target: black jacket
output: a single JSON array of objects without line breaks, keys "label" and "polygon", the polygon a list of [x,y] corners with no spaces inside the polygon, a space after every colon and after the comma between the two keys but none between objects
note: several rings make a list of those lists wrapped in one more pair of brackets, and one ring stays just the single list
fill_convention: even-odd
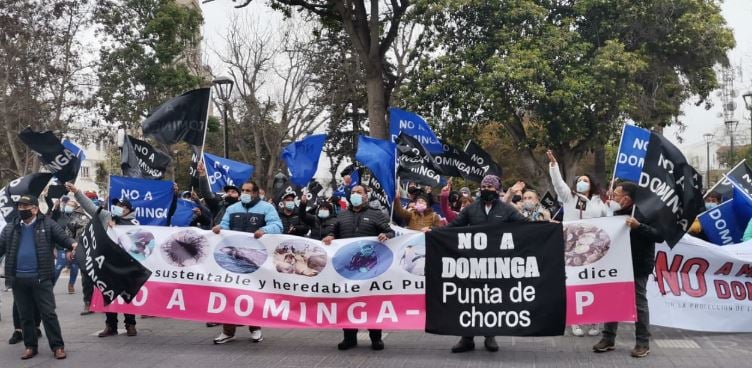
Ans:
[{"label": "black jacket", "polygon": [[304,207],[302,213],[297,206],[291,213],[290,216],[286,214],[283,209],[278,211],[279,216],[281,221],[282,221],[283,227],[282,233],[291,235],[304,236],[309,232],[310,228],[307,224],[302,218],[313,215],[311,215],[305,212]]},{"label": "black jacket", "polygon": [[305,211],[304,206],[300,206],[299,210],[299,214],[304,222],[309,226],[311,231],[309,237],[312,239],[321,240],[327,234],[331,232],[331,228],[338,219],[332,213],[328,218],[322,219],[315,215],[312,215]]},{"label": "black jacket", "polygon": [[514,207],[497,199],[492,204],[492,206],[488,214],[486,214],[484,202],[481,200],[475,201],[459,213],[455,220],[447,225],[449,227],[456,227],[482,225],[491,225],[512,222],[527,222],[528,220]]},{"label": "black jacket", "polygon": [[[635,210],[634,218],[641,223],[638,228],[630,230],[630,235],[632,258],[634,277],[642,277],[647,276],[653,272],[655,251],[655,244],[663,242],[664,238],[656,228],[646,223],[647,219],[641,214],[639,210]],[[631,215],[632,211],[632,207],[614,211],[614,215]]]},{"label": "black jacket", "polygon": [[393,238],[395,235],[389,224],[388,218],[380,211],[366,206],[361,211],[356,212],[351,209],[345,211],[341,211],[337,216],[336,220],[325,236],[332,235],[336,239],[372,236],[377,236],[382,233],[386,234],[388,238]]},{"label": "black jacket", "polygon": [[[53,252],[56,245],[72,251],[72,246],[75,242],[73,238],[69,236],[63,228],[50,218],[45,216],[40,213],[37,216],[36,222],[33,224],[35,236],[35,241],[38,265],[39,280],[43,280],[52,279],[54,275],[55,258]],[[16,218],[13,222],[6,225],[0,234],[0,257],[6,256],[5,267],[6,287],[12,287],[14,282],[17,265],[17,254],[20,243],[21,231],[20,219]]]},{"label": "black jacket", "polygon": [[214,217],[212,226],[219,224],[224,216],[226,208],[238,201],[230,203],[231,202],[226,201],[212,192],[206,176],[201,176],[199,179],[199,195],[204,199],[206,206],[211,212]]}]

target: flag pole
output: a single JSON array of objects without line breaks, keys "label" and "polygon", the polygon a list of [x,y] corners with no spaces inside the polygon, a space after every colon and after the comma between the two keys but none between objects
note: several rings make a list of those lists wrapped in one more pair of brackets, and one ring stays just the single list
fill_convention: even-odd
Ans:
[{"label": "flag pole", "polygon": [[[208,126],[209,109],[211,105],[213,91],[214,90],[210,89],[209,100],[208,98],[207,105],[206,114],[205,118],[204,131],[201,149],[200,152],[200,156],[196,159],[198,159],[197,164],[204,161],[204,152],[206,140],[207,136]],[[208,170],[207,172],[206,179],[211,191],[211,183],[209,179]],[[206,166],[205,169],[206,171]]]},{"label": "flag pole", "polygon": [[718,186],[726,180],[728,180],[727,175],[727,174],[731,172],[737,168],[742,164],[745,163],[746,159],[743,159],[738,163],[726,173],[722,174],[722,175],[725,180],[723,180],[719,181],[706,191],[705,195],[702,197],[704,198]]},{"label": "flag pole", "polygon": [[618,164],[619,154],[623,140],[624,133],[626,128],[626,124],[623,124],[622,131],[619,143],[615,160],[614,167],[612,171],[612,178],[610,182],[609,189],[609,193],[613,193],[613,187],[615,179],[615,172]]}]

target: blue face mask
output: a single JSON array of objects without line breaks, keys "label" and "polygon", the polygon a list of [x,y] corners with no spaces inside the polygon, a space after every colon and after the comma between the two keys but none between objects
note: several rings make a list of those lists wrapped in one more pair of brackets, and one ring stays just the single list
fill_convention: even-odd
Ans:
[{"label": "blue face mask", "polygon": [[111,211],[112,216],[117,217],[122,217],[123,215],[123,208],[118,206],[112,206]]},{"label": "blue face mask", "polygon": [[74,208],[69,206],[65,206],[64,209],[64,213],[69,214],[74,212]]},{"label": "blue face mask", "polygon": [[576,192],[584,194],[586,191],[587,193],[590,189],[590,184],[586,182],[582,181],[581,181],[576,184]]},{"label": "blue face mask", "polygon": [[350,204],[351,202],[352,206],[357,207],[361,206],[363,203],[363,197],[359,194],[351,194],[350,199]]},{"label": "blue face mask", "polygon": [[293,201],[285,201],[284,204],[285,208],[289,210],[293,210],[295,207],[295,202]]},{"label": "blue face mask", "polygon": [[327,210],[320,210],[318,213],[318,217],[323,219],[324,218],[328,218],[330,214],[331,213]]},{"label": "blue face mask", "polygon": [[251,195],[247,193],[244,193],[240,195],[240,201],[245,204],[247,204],[251,202],[252,201],[252,197]]},{"label": "blue face mask", "polygon": [[705,206],[706,210],[710,210],[713,209],[719,205],[717,203],[707,202],[706,201]]}]

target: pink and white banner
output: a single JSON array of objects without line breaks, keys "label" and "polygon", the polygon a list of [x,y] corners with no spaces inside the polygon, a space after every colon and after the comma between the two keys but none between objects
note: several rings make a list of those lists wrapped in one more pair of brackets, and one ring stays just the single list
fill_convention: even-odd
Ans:
[{"label": "pink and white banner", "polygon": [[[118,300],[104,308],[100,294],[96,292],[91,308],[96,311],[119,312],[189,320],[289,328],[369,328],[399,330],[423,330],[425,326],[425,238],[423,234],[398,229],[401,235],[382,243],[373,238],[336,239],[329,247],[315,240],[285,235],[266,235],[259,240],[246,233],[222,231],[219,235],[194,228],[172,228],[148,226],[119,226],[114,232],[119,244],[154,273],[130,305]],[[628,231],[621,217],[565,223],[568,323],[584,323],[634,320],[634,292]]]}]

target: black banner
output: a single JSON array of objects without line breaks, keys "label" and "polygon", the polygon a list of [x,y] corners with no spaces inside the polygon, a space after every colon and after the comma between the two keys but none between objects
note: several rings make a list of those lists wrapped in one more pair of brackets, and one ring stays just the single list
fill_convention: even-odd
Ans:
[{"label": "black banner", "polygon": [[86,227],[76,250],[76,260],[82,272],[90,277],[94,285],[102,293],[105,305],[109,305],[116,297],[121,296],[126,303],[130,303],[143,285],[153,273],[132,257],[119,245],[109,237],[98,216],[94,216],[91,221]]},{"label": "black banner", "polygon": [[752,169],[747,165],[746,160],[742,160],[733,168],[727,172],[725,178],[721,178],[720,182],[708,191],[714,191],[718,193],[723,197],[723,201],[733,198],[733,189],[732,180],[738,184],[746,193],[752,196]]},{"label": "black banner", "polygon": [[202,146],[204,137],[205,125],[210,96],[210,88],[202,88],[187,92],[166,102],[155,109],[149,114],[142,124],[143,133],[164,144],[170,145],[182,141],[198,146]]},{"label": "black banner", "polygon": [[52,173],[34,173],[14,180],[0,190],[0,213],[9,224],[17,215],[17,211],[15,207],[15,201],[19,199],[22,195],[33,195],[38,197],[50,181],[53,175]]},{"label": "black banner", "polygon": [[40,161],[44,167],[62,182],[74,181],[77,177],[81,164],[79,158],[62,144],[61,140],[50,131],[40,133],[32,131],[31,128],[27,128],[18,134],[19,138],[38,156]]},{"label": "black banner", "polygon": [[435,168],[433,158],[418,140],[402,132],[397,138],[398,168],[397,175],[404,179],[424,185],[429,185],[433,187],[439,186],[441,180],[439,173]]},{"label": "black banner", "polygon": [[469,155],[472,160],[484,170],[483,176],[488,175],[494,175],[500,178],[502,177],[502,171],[500,167],[494,162],[491,156],[478,145],[470,139],[467,144],[465,148],[465,153]]},{"label": "black banner", "polygon": [[482,181],[484,174],[486,170],[482,167],[476,164],[469,155],[444,141],[440,141],[443,148],[443,153],[439,155],[434,155],[434,165],[441,174],[445,176],[456,177],[461,177],[467,180],[479,183]]},{"label": "black banner", "polygon": [[642,173],[641,173],[635,200],[635,205],[663,235],[668,245],[672,247],[683,237],[698,214],[705,210],[703,198],[701,193],[702,185],[702,177],[687,162],[683,154],[664,137],[655,133],[651,133]]},{"label": "black banner", "polygon": [[523,223],[502,225],[436,229],[426,234],[426,332],[446,335],[469,336],[551,336],[562,335],[565,327],[566,307],[566,297],[564,259],[564,245],[562,225],[555,223]]},{"label": "black banner", "polygon": [[159,180],[163,179],[165,171],[171,160],[169,156],[157,150],[145,141],[137,139],[127,134],[121,153],[121,166],[124,176],[135,178],[154,179]]}]

